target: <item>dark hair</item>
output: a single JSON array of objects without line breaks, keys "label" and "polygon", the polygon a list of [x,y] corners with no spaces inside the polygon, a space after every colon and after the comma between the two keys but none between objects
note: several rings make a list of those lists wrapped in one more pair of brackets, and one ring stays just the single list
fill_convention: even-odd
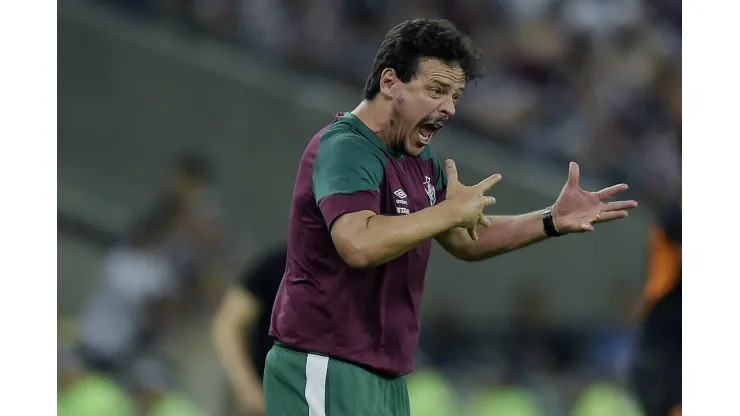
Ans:
[{"label": "dark hair", "polygon": [[212,165],[208,159],[195,151],[188,149],[189,150],[182,151],[177,160],[175,166],[176,170],[187,177],[195,180],[208,181],[212,180],[214,175]]},{"label": "dark hair", "polygon": [[379,49],[375,58],[371,72],[367,80],[363,93],[365,99],[370,100],[374,98],[380,90],[380,80],[382,72],[387,68],[391,68],[395,70],[400,80],[405,83],[409,82],[416,73],[421,59],[426,58],[435,58],[447,63],[460,65],[465,74],[466,82],[482,77],[484,73],[484,68],[480,52],[473,44],[469,37],[462,33],[450,21],[442,19],[413,19],[397,25],[388,32]]}]

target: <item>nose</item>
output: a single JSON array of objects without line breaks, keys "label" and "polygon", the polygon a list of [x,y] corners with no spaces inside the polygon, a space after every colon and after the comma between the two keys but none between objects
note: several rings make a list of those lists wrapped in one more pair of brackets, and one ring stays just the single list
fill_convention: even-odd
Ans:
[{"label": "nose", "polygon": [[439,111],[445,115],[449,118],[450,118],[455,115],[455,103],[453,99],[449,97],[447,97],[440,105]]}]

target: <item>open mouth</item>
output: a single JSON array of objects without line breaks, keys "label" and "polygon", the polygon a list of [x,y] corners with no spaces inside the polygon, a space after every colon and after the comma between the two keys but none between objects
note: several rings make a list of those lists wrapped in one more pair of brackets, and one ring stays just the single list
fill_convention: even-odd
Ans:
[{"label": "open mouth", "polygon": [[432,137],[440,130],[444,127],[442,123],[426,123],[419,126],[418,132],[420,140],[425,146],[430,142]]}]

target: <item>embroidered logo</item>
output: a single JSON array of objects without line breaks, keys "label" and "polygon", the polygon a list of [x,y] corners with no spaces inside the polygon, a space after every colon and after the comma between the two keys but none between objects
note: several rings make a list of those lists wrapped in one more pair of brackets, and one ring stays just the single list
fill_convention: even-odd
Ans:
[{"label": "embroidered logo", "polygon": [[431,180],[429,176],[425,176],[425,182],[422,184],[425,186],[425,190],[429,198],[430,204],[430,205],[434,205],[436,202],[436,191],[435,187],[431,184]]}]

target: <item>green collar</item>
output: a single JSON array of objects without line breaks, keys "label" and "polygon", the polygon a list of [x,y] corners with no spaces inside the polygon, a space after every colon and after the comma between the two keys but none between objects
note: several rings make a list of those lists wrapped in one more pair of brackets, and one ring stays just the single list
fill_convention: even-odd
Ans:
[{"label": "green collar", "polygon": [[340,118],[348,121],[365,137],[371,141],[378,147],[390,155],[395,159],[402,159],[405,155],[388,147],[375,133],[356,116],[350,112],[345,112],[340,117]]}]

